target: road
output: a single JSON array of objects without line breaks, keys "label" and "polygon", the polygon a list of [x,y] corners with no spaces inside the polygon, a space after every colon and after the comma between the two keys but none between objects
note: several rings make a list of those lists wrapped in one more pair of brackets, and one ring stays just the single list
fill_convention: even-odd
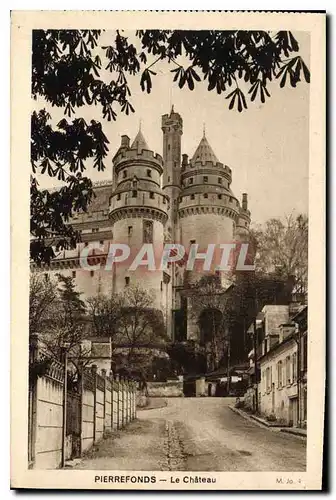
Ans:
[{"label": "road", "polygon": [[170,398],[166,407],[138,412],[138,419],[117,435],[102,442],[77,468],[83,469],[136,470],[234,471],[304,471],[306,460],[306,444],[304,439],[260,426],[255,423],[240,416],[229,408],[235,401],[229,398]]}]

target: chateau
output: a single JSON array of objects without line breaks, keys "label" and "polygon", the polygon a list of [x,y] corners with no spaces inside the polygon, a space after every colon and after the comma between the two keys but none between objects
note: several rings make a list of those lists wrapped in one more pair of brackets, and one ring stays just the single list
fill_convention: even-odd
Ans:
[{"label": "chateau", "polygon": [[[112,271],[106,271],[103,266],[98,270],[89,270],[81,268],[79,258],[81,250],[91,242],[97,242],[104,247],[104,253],[93,251],[96,263],[107,256],[109,244],[115,242],[127,244],[130,248],[139,250],[144,243],[152,243],[156,251],[161,251],[165,242],[180,243],[187,249],[193,242],[204,248],[209,244],[219,244],[236,241],[244,241],[249,232],[250,216],[246,192],[242,196],[241,203],[231,190],[232,170],[217,158],[204,133],[194,154],[189,159],[187,154],[182,154],[183,118],[172,108],[170,114],[163,115],[161,124],[163,139],[162,155],[153,151],[140,129],[133,142],[127,135],[122,135],[120,145],[113,158],[113,180],[95,183],[95,196],[87,213],[77,214],[72,221],[73,226],[81,232],[82,240],[74,250],[61,252],[45,271],[73,276],[84,298],[98,294],[106,294],[118,292],[129,286],[138,285],[152,292],[155,298],[154,307],[162,311],[168,336],[173,340],[178,340],[175,326],[178,313],[184,308],[187,317],[188,301],[183,291],[201,277],[198,272],[184,270],[183,266],[172,265],[165,271],[148,271],[141,267],[131,272],[128,264],[113,265]],[[199,336],[197,322],[189,320],[184,335],[186,339],[198,340]],[[218,272],[222,282],[225,287],[225,272]]]}]

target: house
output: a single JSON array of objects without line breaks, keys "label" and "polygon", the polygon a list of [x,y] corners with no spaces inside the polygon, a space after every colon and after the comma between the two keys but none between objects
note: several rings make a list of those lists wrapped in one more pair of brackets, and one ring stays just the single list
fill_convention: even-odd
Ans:
[{"label": "house", "polygon": [[[290,308],[286,306],[273,306],[287,308],[287,320],[275,326],[275,317],[279,317],[279,311],[272,310],[272,306],[266,306],[263,310],[264,316],[264,337],[260,345],[258,360],[261,377],[258,386],[259,399],[260,403],[259,408],[260,413],[269,418],[275,418],[279,421],[291,426],[305,426],[307,406],[307,306],[303,306],[295,315],[290,315]],[[286,314],[281,314],[282,319],[286,318]]]},{"label": "house", "polygon": [[267,418],[277,420],[285,424],[302,427],[306,427],[307,411],[307,316],[308,309],[306,304],[292,303],[288,305],[266,305],[258,315],[247,331],[255,336],[256,362],[254,348],[248,354],[249,368],[247,372],[249,376],[248,387],[244,397],[244,405],[247,410],[256,411]]}]

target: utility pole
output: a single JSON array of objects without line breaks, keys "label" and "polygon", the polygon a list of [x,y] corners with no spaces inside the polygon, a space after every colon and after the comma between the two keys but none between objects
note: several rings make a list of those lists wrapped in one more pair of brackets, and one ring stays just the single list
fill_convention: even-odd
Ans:
[{"label": "utility pole", "polygon": [[298,427],[302,427],[301,416],[301,329],[299,324],[295,323],[296,342],[297,344],[297,361],[296,359],[297,381],[298,400],[297,413]]},{"label": "utility pole", "polygon": [[253,323],[253,337],[254,361],[254,365],[255,399],[255,409],[258,414],[259,409],[258,392],[258,368],[257,349],[258,345],[257,330],[257,323],[258,305],[257,292],[257,288],[255,288],[255,311]]},{"label": "utility pole", "polygon": [[62,450],[61,465],[64,469],[66,458],[66,439],[67,433],[66,435],[67,428],[66,430],[67,424],[67,375],[68,361],[67,352],[64,346],[62,349],[62,356],[64,369],[64,373],[63,396],[63,404],[62,427]]},{"label": "utility pole", "polygon": [[230,338],[228,338],[227,345],[227,394],[229,397],[230,385]]}]

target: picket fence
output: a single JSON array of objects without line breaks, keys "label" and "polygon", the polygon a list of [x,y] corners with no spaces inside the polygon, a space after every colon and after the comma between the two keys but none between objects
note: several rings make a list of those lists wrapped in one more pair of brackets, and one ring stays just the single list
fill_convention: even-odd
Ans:
[{"label": "picket fence", "polygon": [[[96,365],[83,369],[75,391],[67,387],[67,361],[66,356],[63,363],[56,360],[49,363],[43,374],[30,378],[29,385],[28,412],[28,458],[29,468],[38,469],[52,469],[64,467],[66,460],[80,457],[96,443],[116,430],[125,427],[128,423],[136,418],[136,399],[137,385],[135,381],[107,375],[105,369],[98,373]],[[30,363],[37,360],[42,361],[46,358],[46,354],[39,343],[38,336],[32,336],[30,348]]]}]

